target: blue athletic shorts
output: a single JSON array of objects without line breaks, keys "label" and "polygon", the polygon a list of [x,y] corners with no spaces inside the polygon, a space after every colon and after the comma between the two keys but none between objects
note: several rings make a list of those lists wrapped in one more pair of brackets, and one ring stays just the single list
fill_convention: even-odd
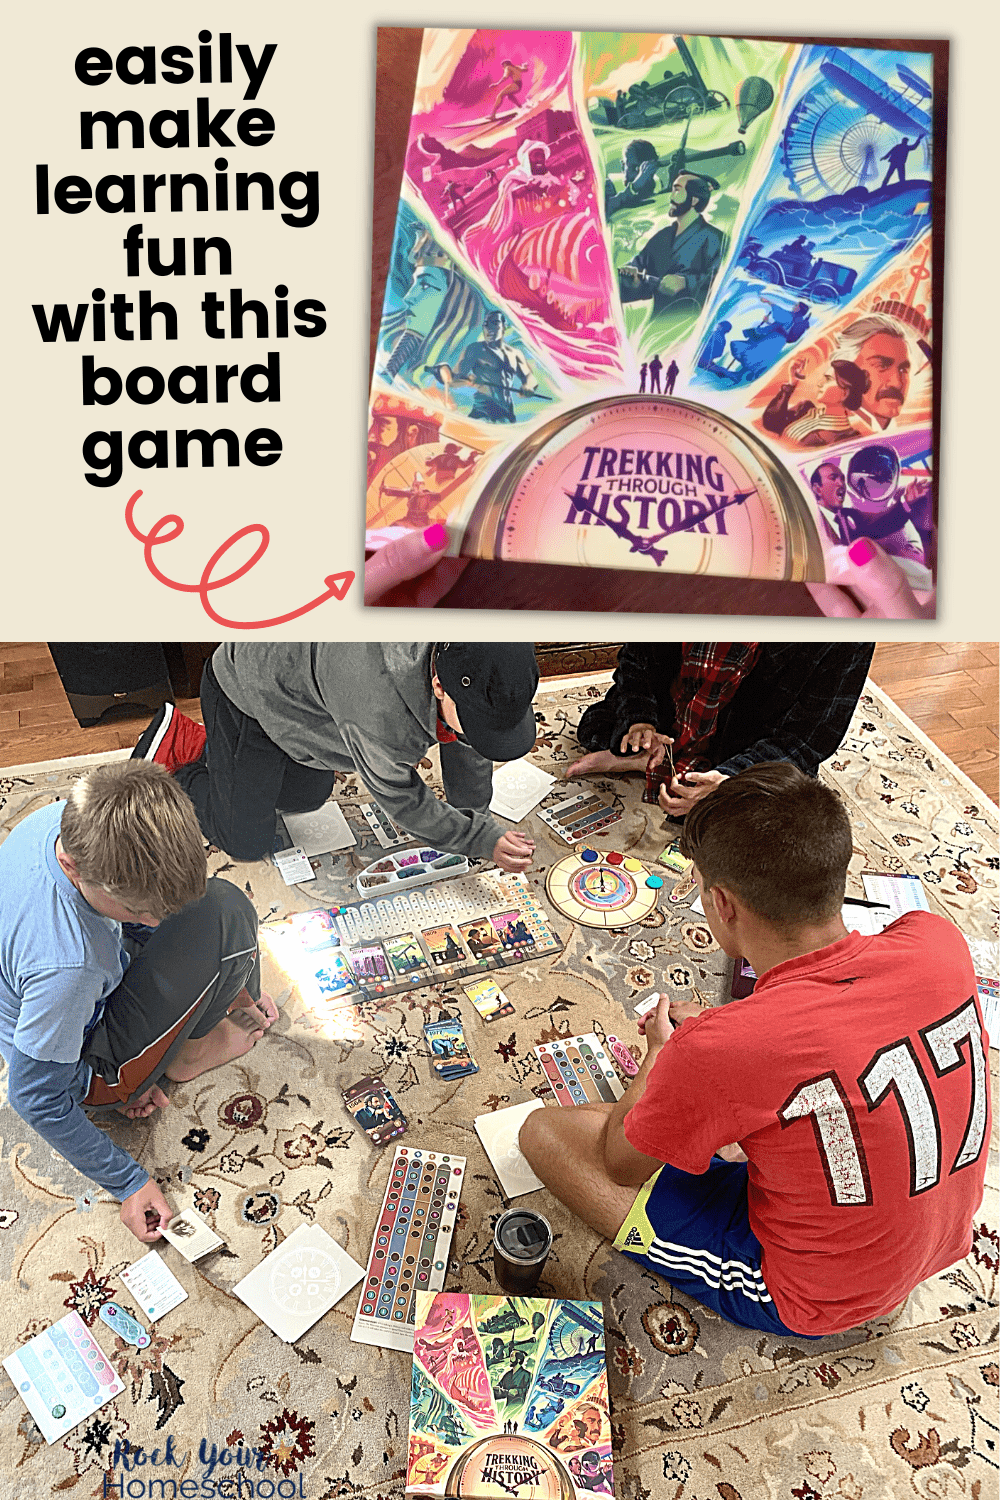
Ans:
[{"label": "blue athletic shorts", "polygon": [[666,1164],[642,1188],[614,1243],[616,1248],[736,1325],[799,1338],[813,1338],[788,1328],[779,1317],[761,1271],[762,1250],[748,1220],[746,1163],[731,1163],[715,1156],[705,1174],[693,1175]]}]

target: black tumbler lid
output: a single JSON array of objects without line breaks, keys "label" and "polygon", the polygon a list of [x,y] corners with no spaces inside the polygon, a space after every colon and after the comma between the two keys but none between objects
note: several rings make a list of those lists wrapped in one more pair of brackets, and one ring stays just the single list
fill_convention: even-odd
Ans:
[{"label": "black tumbler lid", "polygon": [[540,1215],[528,1210],[513,1209],[505,1213],[497,1223],[495,1234],[495,1242],[508,1258],[530,1263],[543,1258],[551,1247],[552,1233],[548,1222]]}]

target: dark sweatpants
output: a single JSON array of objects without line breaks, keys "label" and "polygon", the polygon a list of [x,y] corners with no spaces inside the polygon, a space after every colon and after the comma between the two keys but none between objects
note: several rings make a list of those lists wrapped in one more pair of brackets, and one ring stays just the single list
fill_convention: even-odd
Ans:
[{"label": "dark sweatpants", "polygon": [[194,804],[203,833],[209,841],[235,859],[247,861],[263,858],[274,850],[277,811],[296,813],[313,811],[328,800],[334,784],[334,771],[310,768],[294,761],[267,736],[260,724],[237,708],[220,688],[209,660],[205,665],[201,686],[201,704],[207,738],[202,758],[190,765],[180,767],[173,773]]},{"label": "dark sweatpants", "polygon": [[223,879],[210,879],[205,896],[147,932],[123,930],[123,944],[132,957],[121,983],[106,1003],[102,1016],[85,1040],[83,1058],[94,1074],[84,1105],[88,1108],[117,1108],[164,1078],[165,1069],[186,1039],[205,1036],[222,1019],[245,987],[254,1001],[260,998],[260,969],[257,942],[257,915],[250,901],[238,887]]}]

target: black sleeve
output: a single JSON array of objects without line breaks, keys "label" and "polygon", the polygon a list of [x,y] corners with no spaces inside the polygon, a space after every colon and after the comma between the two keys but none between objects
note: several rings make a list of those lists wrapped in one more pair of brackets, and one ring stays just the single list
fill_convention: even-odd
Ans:
[{"label": "black sleeve", "polygon": [[670,733],[673,727],[673,714],[669,688],[680,666],[680,646],[675,643],[627,643],[620,648],[612,687],[603,701],[587,709],[581,719],[578,734],[581,744],[590,750],[609,749],[619,753],[621,741],[633,723],[652,723],[660,733]]},{"label": "black sleeve", "polygon": [[[827,644],[782,643],[763,645],[759,667],[765,668],[757,683],[766,693],[765,700],[757,703],[757,722],[767,726],[756,739],[715,767],[727,776],[760,762],[789,760],[811,775],[816,773],[819,764],[837,750],[847,732],[863,688],[874,651],[874,643],[837,643]],[[727,737],[732,744],[734,724],[729,723]],[[743,686],[749,687],[756,675],[754,671]]]}]

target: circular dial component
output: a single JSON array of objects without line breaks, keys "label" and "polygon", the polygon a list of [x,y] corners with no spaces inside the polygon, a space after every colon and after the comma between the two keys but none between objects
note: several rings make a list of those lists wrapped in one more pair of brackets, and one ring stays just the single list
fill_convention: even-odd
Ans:
[{"label": "circular dial component", "polygon": [[532,433],[488,478],[468,523],[463,551],[473,556],[597,567],[617,567],[791,581],[822,580],[825,576],[821,544],[808,505],[795,479],[754,435],[724,415],[692,402],[660,397],[624,396],[596,401],[561,414]]},{"label": "circular dial component", "polygon": [[553,865],[546,878],[546,892],[554,907],[567,918],[583,925],[602,928],[616,928],[632,924],[647,916],[657,905],[657,892],[642,884],[642,876],[637,877],[623,868],[609,865],[603,860],[597,863],[586,863],[574,852]]}]

